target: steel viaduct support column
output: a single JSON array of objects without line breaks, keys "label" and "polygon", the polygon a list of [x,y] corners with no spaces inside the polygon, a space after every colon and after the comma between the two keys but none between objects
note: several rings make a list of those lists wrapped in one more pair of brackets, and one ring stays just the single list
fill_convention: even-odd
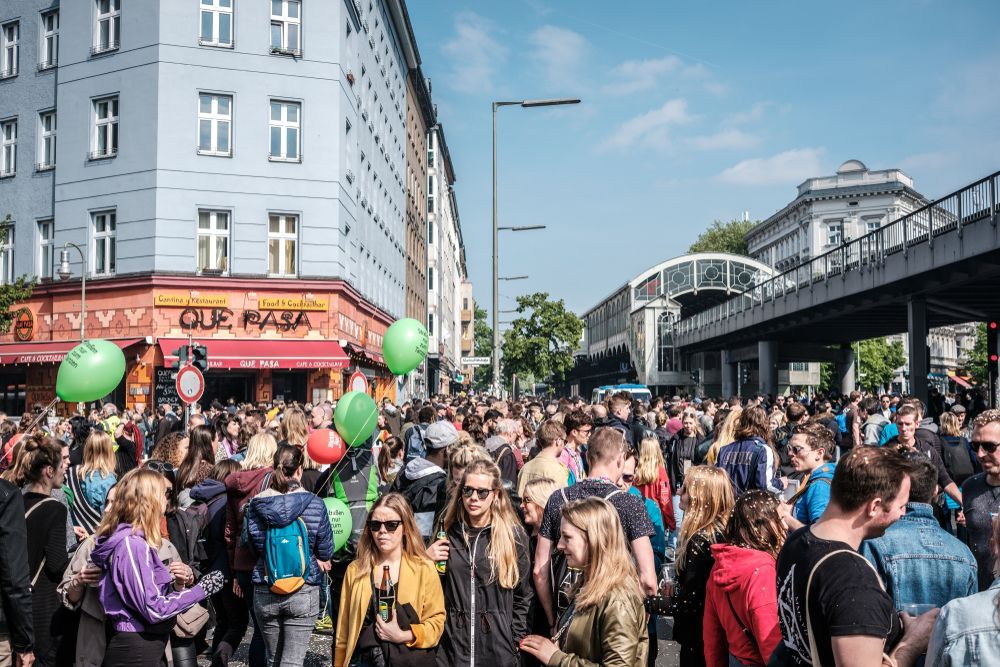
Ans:
[{"label": "steel viaduct support column", "polygon": [[908,341],[910,384],[910,393],[922,400],[926,406],[928,398],[928,381],[927,377],[929,372],[927,354],[927,310],[926,301],[921,297],[914,297],[909,300],[907,307],[908,325]]},{"label": "steel viaduct support column", "polygon": [[777,341],[758,341],[758,358],[759,362],[758,377],[758,388],[759,392],[765,395],[776,395],[778,391],[778,345]]},{"label": "steel viaduct support column", "polygon": [[722,396],[725,399],[738,393],[737,362],[731,361],[729,351],[723,350],[720,355],[721,359],[721,382]]},{"label": "steel viaduct support column", "polygon": [[840,382],[840,394],[847,395],[856,389],[855,364],[855,357],[853,348],[850,343],[841,344],[842,360],[836,364],[837,376]]}]

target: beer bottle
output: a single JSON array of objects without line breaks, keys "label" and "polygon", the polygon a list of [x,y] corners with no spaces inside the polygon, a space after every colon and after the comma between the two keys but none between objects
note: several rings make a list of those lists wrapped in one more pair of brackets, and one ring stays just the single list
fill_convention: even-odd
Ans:
[{"label": "beer bottle", "polygon": [[[438,561],[435,563],[437,571],[441,574],[446,574],[447,562],[448,561],[444,560],[442,561]],[[437,533],[436,538],[438,541],[447,539],[447,533],[442,530]]]},{"label": "beer bottle", "polygon": [[383,566],[382,578],[378,596],[378,608],[379,614],[384,622],[388,622],[392,618],[393,610],[396,600],[396,596],[395,589],[390,576],[390,569],[388,565]]}]

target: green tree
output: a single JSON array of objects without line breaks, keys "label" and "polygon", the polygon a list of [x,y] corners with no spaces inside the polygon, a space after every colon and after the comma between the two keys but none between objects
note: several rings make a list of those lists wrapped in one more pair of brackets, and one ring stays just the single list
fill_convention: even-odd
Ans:
[{"label": "green tree", "polygon": [[973,378],[977,384],[984,384],[988,382],[988,361],[987,338],[986,323],[976,323],[975,341],[974,346],[970,352],[963,369],[965,373]]},{"label": "green tree", "polygon": [[898,341],[889,342],[883,337],[859,341],[855,346],[855,352],[859,373],[858,384],[864,391],[873,392],[889,386],[896,375],[896,369],[907,362],[902,342]]},{"label": "green tree", "polygon": [[747,221],[735,219],[726,223],[716,220],[710,225],[708,229],[701,233],[698,238],[689,248],[689,252],[722,252],[747,256],[749,255],[748,245],[745,237],[748,231],[761,221]]},{"label": "green tree", "polygon": [[519,316],[512,321],[510,329],[506,332],[502,346],[503,356],[503,375],[508,381],[513,372],[521,376],[531,375],[538,380],[563,379],[574,363],[573,353],[579,343],[583,330],[583,321],[573,313],[567,310],[563,300],[554,301],[549,299],[549,294],[544,292],[517,297]]},{"label": "green tree", "polygon": [[[820,391],[828,394],[834,387],[835,364],[831,362],[822,362],[820,366],[820,383],[818,389]],[[839,390],[839,386],[835,388]]]},{"label": "green tree", "polygon": [[[35,283],[35,279],[30,279],[26,276],[20,276],[11,283],[0,286],[0,334],[8,334],[18,309],[13,307],[29,299],[32,293]],[[0,242],[6,243],[11,229],[11,216],[9,212],[0,223]]]},{"label": "green tree", "polygon": [[[475,304],[474,317],[474,356],[480,356],[491,357],[493,350],[493,330],[487,322],[487,311]],[[475,367],[474,383],[477,389],[482,390],[488,389],[492,381],[492,365]]]}]

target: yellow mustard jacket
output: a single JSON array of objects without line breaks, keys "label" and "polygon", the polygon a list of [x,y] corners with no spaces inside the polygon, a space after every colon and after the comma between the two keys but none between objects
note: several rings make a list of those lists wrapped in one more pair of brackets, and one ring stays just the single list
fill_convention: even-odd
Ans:
[{"label": "yellow mustard jacket", "polygon": [[[421,623],[410,625],[415,639],[406,645],[412,648],[425,649],[437,646],[442,636],[445,619],[444,597],[439,574],[433,562],[423,559],[415,561],[404,554],[400,564],[399,582],[396,591],[398,605],[409,603],[419,618]],[[360,561],[355,560],[347,567],[340,599],[339,613],[334,646],[334,667],[344,667],[348,665],[360,634],[364,620],[370,604],[372,591],[371,582],[373,577],[381,573],[368,572]]]}]

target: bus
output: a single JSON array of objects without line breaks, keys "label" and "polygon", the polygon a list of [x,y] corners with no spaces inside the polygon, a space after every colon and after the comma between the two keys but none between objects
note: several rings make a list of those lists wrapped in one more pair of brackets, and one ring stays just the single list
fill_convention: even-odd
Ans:
[{"label": "bus", "polygon": [[645,385],[635,384],[622,384],[618,385],[606,385],[594,389],[592,393],[592,403],[595,404],[601,403],[609,396],[621,391],[625,391],[631,394],[633,398],[647,403],[651,402],[652,396],[651,392]]}]

